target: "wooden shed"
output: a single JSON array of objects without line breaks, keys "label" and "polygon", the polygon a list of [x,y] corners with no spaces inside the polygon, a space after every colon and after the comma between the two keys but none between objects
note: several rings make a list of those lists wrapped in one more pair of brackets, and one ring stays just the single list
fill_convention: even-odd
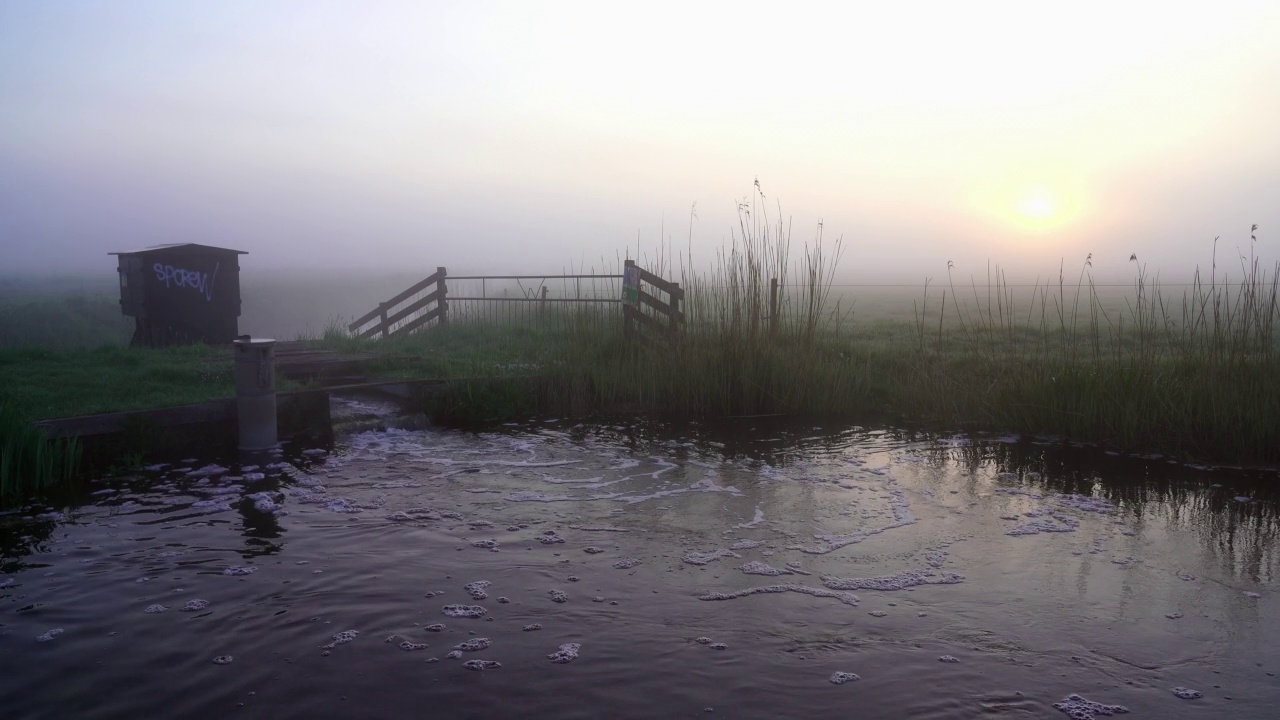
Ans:
[{"label": "wooden shed", "polygon": [[231,343],[238,334],[238,320],[241,310],[238,256],[247,252],[192,243],[157,245],[137,251],[109,253],[117,256],[121,294],[120,302],[124,316],[134,317],[137,325],[130,345],[155,347],[202,342],[212,344]]}]

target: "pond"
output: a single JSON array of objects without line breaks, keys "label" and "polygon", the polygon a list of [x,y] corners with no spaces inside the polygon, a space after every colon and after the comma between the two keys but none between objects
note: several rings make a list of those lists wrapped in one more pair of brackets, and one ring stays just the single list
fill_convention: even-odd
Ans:
[{"label": "pond", "polygon": [[923,436],[892,429],[746,419],[718,425],[547,421],[472,433],[434,429],[366,431],[343,437],[335,447],[306,449],[258,461],[198,458],[92,483],[84,503],[64,509],[36,508],[0,516],[4,561],[0,582],[0,706],[6,718],[336,718],[461,717],[466,718],[1095,717],[1126,709],[1136,717],[1272,717],[1280,703],[1280,596],[1276,587],[1279,476],[1271,471],[1200,467],[1019,438]]}]

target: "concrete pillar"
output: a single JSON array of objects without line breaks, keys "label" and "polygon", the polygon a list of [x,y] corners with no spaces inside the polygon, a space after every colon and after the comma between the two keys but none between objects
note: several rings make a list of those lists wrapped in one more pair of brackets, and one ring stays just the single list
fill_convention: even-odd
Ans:
[{"label": "concrete pillar", "polygon": [[262,450],[274,447],[277,443],[277,416],[274,369],[274,339],[253,338],[242,336],[234,342],[236,391],[239,446],[240,450]]}]

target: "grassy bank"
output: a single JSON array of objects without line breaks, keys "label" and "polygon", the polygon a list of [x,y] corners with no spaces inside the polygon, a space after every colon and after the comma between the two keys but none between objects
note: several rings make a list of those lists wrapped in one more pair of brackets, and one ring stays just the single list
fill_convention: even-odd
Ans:
[{"label": "grassy bank", "polygon": [[102,346],[92,349],[0,349],[0,402],[14,406],[35,420],[95,413],[179,405],[234,395],[231,355],[228,349],[193,346],[158,349],[133,349],[117,346]]},{"label": "grassy bank", "polygon": [[[820,236],[800,257],[799,270],[792,270],[789,231],[779,222],[770,223],[756,208],[708,273],[694,273],[686,267],[658,269],[686,287],[687,327],[679,343],[641,348],[625,344],[617,318],[598,310],[549,312],[521,325],[452,325],[389,341],[358,341],[331,330],[322,342],[334,348],[378,353],[383,373],[410,376],[488,376],[526,373],[544,378],[513,399],[480,394],[474,413],[460,412],[471,398],[452,398],[452,414],[493,420],[534,407],[546,413],[631,412],[710,417],[774,413],[887,417],[903,423],[944,428],[1044,434],[1141,451],[1154,451],[1228,463],[1279,463],[1280,454],[1280,298],[1277,270],[1248,257],[1230,282],[1215,264],[1182,293],[1165,292],[1135,260],[1132,291],[1120,299],[1099,293],[1087,260],[1073,279],[1060,272],[1056,281],[1017,295],[997,269],[983,282],[926,289],[913,305],[912,320],[860,322],[829,291],[840,247],[825,255]],[[770,318],[769,279],[781,278],[781,305],[776,323]]]}]

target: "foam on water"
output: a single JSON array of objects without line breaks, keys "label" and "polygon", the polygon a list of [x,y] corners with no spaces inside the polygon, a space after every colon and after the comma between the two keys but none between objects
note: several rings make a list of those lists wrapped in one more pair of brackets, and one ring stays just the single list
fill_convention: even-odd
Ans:
[{"label": "foam on water", "polygon": [[346,630],[338,633],[332,636],[332,642],[320,647],[324,652],[323,654],[328,655],[330,651],[337,647],[336,646],[352,642],[358,635],[360,631],[352,630]]},{"label": "foam on water", "polygon": [[590,554],[598,554],[606,552],[605,550],[594,546],[589,546],[584,548],[584,552]]},{"label": "foam on water", "polygon": [[949,572],[937,573],[933,570],[908,570],[892,575],[867,578],[840,578],[832,576],[821,576],[821,581],[825,587],[835,590],[866,590],[895,591],[922,585],[945,584],[957,584],[964,581],[964,576]]},{"label": "foam on water", "polygon": [[959,659],[953,656],[949,655],[943,655],[938,658],[940,662],[949,663],[958,663],[961,661]]},{"label": "foam on water", "polygon": [[1082,511],[1103,514],[1111,514],[1116,512],[1117,508],[1108,499],[1075,494],[1064,494],[1056,497],[1057,503]]},{"label": "foam on water", "polygon": [[552,602],[560,603],[564,603],[568,601],[568,597],[567,594],[560,590],[554,589],[547,592]]},{"label": "foam on water", "polygon": [[1202,698],[1204,694],[1199,691],[1179,686],[1172,689],[1173,694],[1180,699],[1189,700]]},{"label": "foam on water", "polygon": [[740,570],[745,574],[749,574],[769,576],[777,576],[785,574],[795,574],[795,571],[788,569],[779,569],[759,561],[750,561],[740,566]]},{"label": "foam on water", "polygon": [[834,598],[847,605],[856,606],[860,599],[852,592],[837,591],[792,584],[779,584],[775,585],[743,589],[731,593],[711,592],[698,597],[701,601],[719,601],[736,599],[756,594],[771,594],[789,592],[794,592],[822,598]]},{"label": "foam on water", "polygon": [[54,628],[34,638],[38,642],[48,642],[53,640],[57,636],[64,632],[64,628]]},{"label": "foam on water", "polygon": [[481,600],[486,599],[488,595],[485,589],[492,584],[488,581],[484,580],[478,580],[464,586],[464,588],[474,600]]},{"label": "foam on water", "polygon": [[744,538],[736,541],[729,546],[729,549],[736,551],[753,549],[765,544],[763,541]]},{"label": "foam on water", "polygon": [[446,654],[446,659],[460,659],[462,656],[462,652],[458,650],[453,650]]},{"label": "foam on water", "polygon": [[838,671],[832,674],[829,678],[829,680],[832,684],[841,685],[848,682],[860,680],[860,676],[854,673]]},{"label": "foam on water", "polygon": [[547,545],[554,544],[563,543],[566,541],[558,535],[555,530],[548,530],[538,537],[540,543]]},{"label": "foam on water", "polygon": [[623,558],[612,563],[612,567],[616,569],[630,569],[642,564],[641,560],[633,558]]},{"label": "foam on water", "polygon": [[569,663],[579,657],[580,643],[566,643],[560,645],[557,651],[547,655],[548,659],[555,663]]},{"label": "foam on water", "polygon": [[423,629],[428,632],[440,632],[445,630],[446,626],[441,623],[432,623],[432,624],[425,625]]},{"label": "foam on water", "polygon": [[406,640],[399,644],[400,649],[407,652],[412,651],[416,651],[428,648],[430,646],[425,643],[416,643]]},{"label": "foam on water", "polygon": [[246,576],[254,573],[258,570],[257,566],[243,566],[233,565],[224,569],[222,574],[226,576]]},{"label": "foam on water", "polygon": [[1050,512],[1044,512],[1042,517],[1019,524],[1004,534],[1011,536],[1033,535],[1043,533],[1068,533],[1075,532],[1079,527],[1079,521],[1069,516]]},{"label": "foam on water", "polygon": [[470,670],[481,671],[501,668],[501,664],[496,661],[475,659],[477,660],[470,660],[463,663],[463,667]]},{"label": "foam on water", "polygon": [[148,606],[144,609],[144,613],[151,614],[157,614],[165,612],[169,609],[168,607],[160,604],[153,604]]},{"label": "foam on water", "polygon": [[473,652],[486,649],[492,645],[491,641],[487,638],[474,638],[455,645],[453,649],[466,652]]},{"label": "foam on water", "polygon": [[743,529],[753,528],[764,522],[765,518],[762,508],[759,507],[755,508],[753,519],[750,521],[738,524],[733,527]]},{"label": "foam on water", "polygon": [[542,625],[539,623],[533,623],[522,626],[522,631],[528,632],[533,631],[537,631],[542,629]]},{"label": "foam on water", "polygon": [[220,665],[227,665],[233,663],[233,656],[229,655],[222,655],[221,656],[217,656],[211,661],[215,664]]},{"label": "foam on water", "polygon": [[442,607],[443,614],[450,617],[461,618],[478,618],[487,614],[487,609],[482,606],[476,605],[449,604]]},{"label": "foam on water", "polygon": [[722,549],[718,549],[713,551],[704,553],[695,551],[689,551],[684,554],[682,558],[683,562],[694,565],[705,565],[718,559],[727,557],[738,558],[742,557],[731,550]]},{"label": "foam on water", "polygon": [[1071,694],[1062,701],[1053,704],[1054,708],[1066,714],[1074,720],[1092,720],[1098,716],[1111,716],[1130,712],[1126,707],[1119,705],[1106,705],[1088,700],[1077,694]]}]

